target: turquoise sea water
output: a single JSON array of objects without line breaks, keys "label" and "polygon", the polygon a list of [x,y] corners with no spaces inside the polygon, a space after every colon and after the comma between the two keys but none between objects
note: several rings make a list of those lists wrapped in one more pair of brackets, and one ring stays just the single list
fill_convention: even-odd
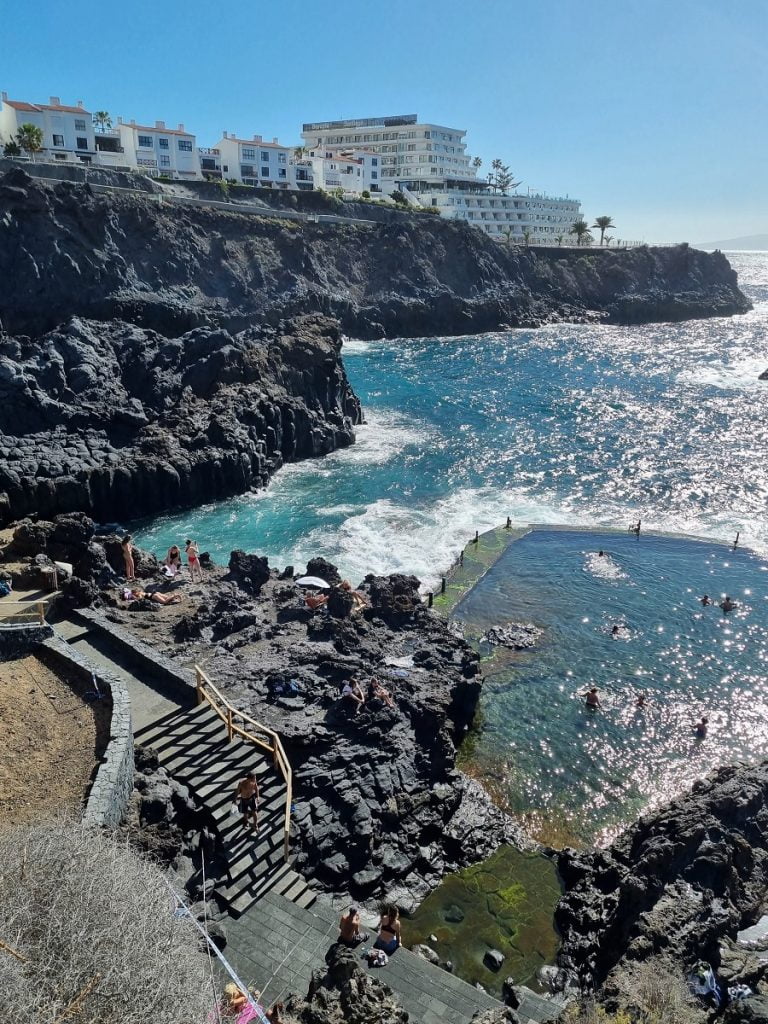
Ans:
[{"label": "turquoise sea water", "polygon": [[[329,557],[355,582],[368,572],[412,571],[428,585],[436,581],[472,535],[505,520],[619,527],[642,517],[644,527],[728,540],[740,529],[743,544],[768,555],[768,384],[756,379],[768,365],[768,253],[731,256],[756,310],[742,317],[630,328],[570,324],[465,338],[345,343],[344,364],[367,414],[354,447],[324,458],[283,468],[267,491],[132,525],[141,545],[160,551],[190,535],[222,562],[236,546],[268,555],[272,564],[301,566],[313,554]],[[668,547],[643,536],[640,547],[617,551],[616,562],[627,579],[596,583],[582,567],[588,545],[578,538],[574,550],[558,549],[538,563],[540,539],[513,546],[514,578],[525,582],[536,603],[527,606],[516,589],[497,598],[494,614],[502,621],[524,611],[526,620],[547,614],[545,656],[525,670],[534,700],[513,697],[522,669],[487,685],[473,756],[481,773],[502,762],[509,777],[500,795],[519,810],[553,814],[564,809],[563,831],[587,838],[623,820],[648,799],[680,788],[717,760],[763,751],[759,725],[766,720],[764,630],[768,611],[759,598],[762,565],[742,550],[731,567],[701,562],[702,548]],[[696,620],[692,596],[700,589],[753,591],[749,614],[724,626],[717,613]],[[611,689],[610,711],[586,721],[572,691],[591,678]],[[646,689],[659,691],[643,725],[625,707],[638,671]],[[686,726],[706,706],[717,723],[702,750],[691,746]],[[562,563],[577,591],[549,592],[551,581],[537,569]],[[626,615],[633,639],[615,642],[599,629],[611,615]],[[582,629],[568,610],[598,601]],[[561,677],[566,658],[581,666],[571,680]],[[544,701],[557,709],[553,719],[543,713]]]},{"label": "turquoise sea water", "polygon": [[567,325],[462,338],[346,343],[344,363],[365,410],[367,424],[359,429],[357,445],[327,457],[283,468],[267,491],[133,525],[141,544],[159,550],[192,534],[221,561],[235,546],[268,554],[274,565],[297,564],[318,553],[333,559],[355,581],[367,572],[408,570],[430,584],[450,565],[470,535],[505,520],[620,525],[641,515],[646,526],[728,538],[741,528],[746,542],[768,552],[768,385],[755,379],[768,364],[768,254],[733,256],[742,283],[756,303],[755,311],[743,317],[631,328]]}]

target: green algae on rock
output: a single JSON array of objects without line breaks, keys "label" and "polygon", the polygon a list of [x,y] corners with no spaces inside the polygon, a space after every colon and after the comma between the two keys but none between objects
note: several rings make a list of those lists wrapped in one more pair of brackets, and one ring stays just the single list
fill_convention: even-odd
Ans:
[{"label": "green algae on rock", "polygon": [[[442,962],[451,961],[455,973],[471,984],[478,982],[493,995],[500,995],[504,979],[511,974],[515,982],[537,988],[536,973],[539,968],[554,962],[559,942],[553,923],[553,910],[562,893],[557,873],[552,861],[539,854],[523,852],[505,844],[487,860],[444,878],[440,886],[425,899],[413,916],[403,921],[403,942],[409,946],[423,942],[436,950]],[[486,952],[496,949],[505,957],[502,968],[494,973],[484,962]]]}]

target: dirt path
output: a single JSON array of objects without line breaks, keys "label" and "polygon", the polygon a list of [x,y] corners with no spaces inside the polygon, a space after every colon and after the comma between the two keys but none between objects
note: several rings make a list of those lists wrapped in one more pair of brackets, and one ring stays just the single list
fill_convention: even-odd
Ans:
[{"label": "dirt path", "polygon": [[0,824],[18,824],[39,821],[62,809],[76,811],[83,805],[98,758],[108,738],[111,707],[108,699],[90,705],[82,696],[90,687],[72,678],[66,678],[33,655],[0,663],[0,735],[4,738],[0,750]]}]

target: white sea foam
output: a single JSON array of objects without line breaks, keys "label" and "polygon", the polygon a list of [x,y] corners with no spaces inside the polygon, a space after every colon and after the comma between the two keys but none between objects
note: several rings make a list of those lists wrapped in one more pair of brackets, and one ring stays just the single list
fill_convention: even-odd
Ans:
[{"label": "white sea foam", "polygon": [[608,582],[617,582],[622,579],[626,579],[627,575],[615,561],[607,554],[600,555],[596,552],[588,552],[585,557],[584,570],[590,574],[598,578]]},{"label": "white sea foam", "polygon": [[767,384],[757,378],[768,368],[768,357],[748,357],[731,363],[720,361],[687,368],[678,375],[678,379],[681,383],[707,386],[725,390],[764,389]]},{"label": "white sea foam", "polygon": [[344,337],[342,348],[342,355],[358,355],[368,353],[372,348],[374,343],[358,339],[348,338]]}]

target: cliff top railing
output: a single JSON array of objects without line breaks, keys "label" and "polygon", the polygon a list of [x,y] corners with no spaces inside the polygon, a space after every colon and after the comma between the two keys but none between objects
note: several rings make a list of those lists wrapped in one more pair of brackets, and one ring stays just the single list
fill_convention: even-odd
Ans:
[{"label": "cliff top railing", "polygon": [[286,785],[286,794],[284,816],[284,857],[287,863],[289,852],[292,795],[292,770],[278,734],[231,704],[216,687],[201,667],[196,664],[195,668],[197,703],[207,702],[227,726],[228,740],[232,741],[235,735],[261,748],[272,755],[274,765],[281,773]]}]

